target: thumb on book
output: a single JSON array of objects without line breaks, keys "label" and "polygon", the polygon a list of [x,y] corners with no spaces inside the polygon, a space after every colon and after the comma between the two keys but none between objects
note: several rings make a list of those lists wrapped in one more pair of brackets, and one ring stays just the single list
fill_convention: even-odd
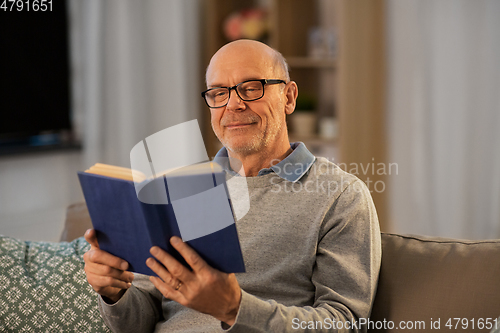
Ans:
[{"label": "thumb on book", "polygon": [[85,233],[85,235],[84,236],[86,241],[90,244],[92,249],[96,248],[100,248],[99,247],[96,234],[95,229],[88,229]]}]

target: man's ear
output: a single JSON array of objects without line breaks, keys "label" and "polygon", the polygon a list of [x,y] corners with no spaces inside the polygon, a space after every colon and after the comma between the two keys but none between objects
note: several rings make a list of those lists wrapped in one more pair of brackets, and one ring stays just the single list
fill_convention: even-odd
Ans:
[{"label": "man's ear", "polygon": [[286,100],[285,109],[285,113],[288,115],[294,112],[296,104],[296,100],[298,95],[298,88],[297,84],[293,81],[291,81],[286,85],[285,90],[285,96]]}]

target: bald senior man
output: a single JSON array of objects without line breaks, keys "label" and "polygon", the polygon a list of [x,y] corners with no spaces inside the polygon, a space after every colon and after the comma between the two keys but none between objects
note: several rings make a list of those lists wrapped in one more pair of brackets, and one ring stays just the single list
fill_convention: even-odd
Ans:
[{"label": "bald senior man", "polygon": [[381,257],[380,233],[376,212],[369,192],[364,183],[354,176],[342,171],[327,159],[313,156],[302,143],[289,143],[285,117],[294,111],[298,90],[296,83],[290,80],[286,62],[280,53],[262,43],[248,40],[239,40],[221,47],[212,58],[206,72],[207,90],[202,94],[210,110],[212,128],[224,147],[217,153],[216,160],[227,156],[231,162],[222,165],[229,176],[246,177],[250,200],[250,211],[236,222],[247,273],[227,274],[210,267],[186,244],[175,236],[170,240],[192,269],[188,269],[158,247],[153,247],[147,265],[160,277],[147,277],[126,271],[128,264],[121,259],[99,249],[94,230],[87,231],[86,238],[92,248],[84,256],[87,279],[99,296],[99,309],[107,325],[115,332],[328,332],[364,332],[376,289]]}]

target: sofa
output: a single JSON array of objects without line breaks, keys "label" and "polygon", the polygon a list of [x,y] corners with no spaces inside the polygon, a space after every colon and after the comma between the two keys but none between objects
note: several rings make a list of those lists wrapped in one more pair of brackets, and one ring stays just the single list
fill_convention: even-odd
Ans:
[{"label": "sofa", "polygon": [[[463,332],[490,332],[500,316],[500,240],[471,241],[382,233],[382,263],[377,292],[370,318],[363,320],[370,331],[389,332],[409,331],[414,332],[444,331]],[[97,307],[97,296],[85,280],[83,255],[90,247],[81,236],[90,225],[90,218],[84,202],[68,207],[64,230],[59,243],[23,241],[0,235],[0,332],[110,332],[100,317]]]},{"label": "sofa", "polygon": [[[376,296],[370,319],[381,327],[377,332],[396,332],[400,331],[423,332],[436,331],[459,332],[490,332],[496,322],[500,328],[500,303],[500,240],[469,241],[443,238],[382,233],[382,261]],[[413,328],[397,329],[400,323],[404,326],[411,322]],[[394,323],[394,329],[389,329],[388,325],[380,326],[385,321]],[[435,327],[431,327],[431,320]]]}]

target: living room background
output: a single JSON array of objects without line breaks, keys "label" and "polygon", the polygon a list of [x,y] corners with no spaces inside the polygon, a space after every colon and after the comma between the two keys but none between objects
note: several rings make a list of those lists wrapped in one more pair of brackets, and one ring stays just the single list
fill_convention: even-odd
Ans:
[{"label": "living room background", "polygon": [[[389,224],[388,231],[473,239],[500,238],[500,148],[500,103],[498,92],[500,81],[500,67],[497,63],[500,58],[500,3],[494,0],[412,1],[381,0],[385,9],[386,77],[386,103],[385,118],[381,120],[386,124],[388,141],[387,163],[399,163],[399,174],[387,178]],[[66,206],[83,199],[75,172],[98,162],[128,166],[130,149],[139,140],[164,128],[199,116],[199,87],[204,64],[200,61],[206,41],[202,38],[206,12],[204,0],[136,1],[90,1],[70,0],[70,41],[72,56],[73,123],[83,145],[82,151],[39,153],[0,157],[0,233],[22,239],[57,241],[62,230]],[[341,5],[345,0],[330,0]]]}]

